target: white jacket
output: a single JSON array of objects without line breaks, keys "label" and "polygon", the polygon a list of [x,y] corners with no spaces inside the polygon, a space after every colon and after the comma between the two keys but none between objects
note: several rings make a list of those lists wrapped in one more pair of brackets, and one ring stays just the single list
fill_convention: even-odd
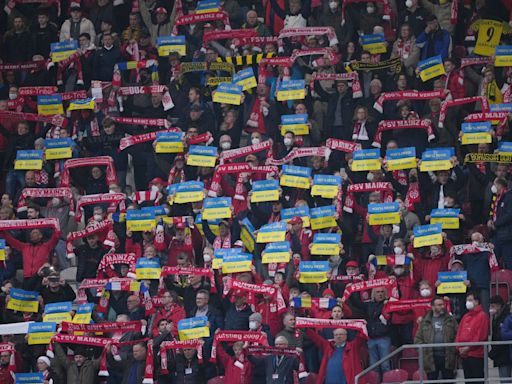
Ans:
[{"label": "white jacket", "polygon": [[[82,18],[80,22],[80,34],[84,33],[88,33],[91,38],[91,42],[95,42],[96,36],[95,28],[93,24],[90,20],[86,18]],[[70,40],[71,36],[70,37],[71,19],[67,19],[61,26],[60,35],[60,42]]]}]

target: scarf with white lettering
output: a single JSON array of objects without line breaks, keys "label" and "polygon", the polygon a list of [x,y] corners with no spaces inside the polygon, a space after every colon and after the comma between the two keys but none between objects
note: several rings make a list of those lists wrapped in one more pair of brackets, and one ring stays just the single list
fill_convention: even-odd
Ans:
[{"label": "scarf with white lettering", "polygon": [[489,266],[491,273],[499,270],[499,266],[496,257],[494,253],[494,248],[493,244],[487,243],[475,243],[471,244],[467,244],[453,245],[450,251],[450,257],[449,266],[450,268],[456,256],[484,252],[488,252],[488,260]]},{"label": "scarf with white lettering", "polygon": [[[352,92],[353,98],[359,98],[363,96],[361,85],[359,80],[359,76],[357,72],[351,72],[347,73],[313,73],[312,77],[312,81],[348,81],[352,88]],[[315,89],[312,85],[311,89]]]},{"label": "scarf with white lettering", "polygon": [[482,112],[490,112],[488,100],[482,96],[475,96],[473,97],[467,97],[458,99],[450,100],[446,99],[441,105],[440,113],[439,118],[439,122],[438,124],[441,129],[444,125],[444,122],[448,108],[455,106],[458,106],[473,103],[480,101],[482,108]]},{"label": "scarf with white lettering", "polygon": [[342,298],[344,302],[350,297],[352,293],[364,291],[371,290],[375,288],[385,287],[388,291],[388,296],[398,298],[398,287],[395,278],[386,277],[386,278],[375,279],[359,282],[354,283],[347,287],[346,287]]},{"label": "scarf with white lettering", "polygon": [[241,341],[251,343],[255,343],[259,345],[267,346],[268,344],[267,337],[265,332],[247,331],[220,331],[215,334],[212,347],[210,362],[215,362],[218,343],[225,342],[236,342]]},{"label": "scarf with white lettering", "polygon": [[391,202],[393,197],[391,183],[387,182],[367,182],[369,183],[352,184],[348,186],[347,191],[347,195],[345,201],[345,205],[343,208],[344,211],[351,213],[353,212],[354,200],[355,199],[354,195],[355,193],[372,192],[378,191],[384,193],[384,197],[383,202]]},{"label": "scarf with white lettering", "polygon": [[27,206],[26,199],[35,198],[51,198],[55,197],[62,198],[68,198],[70,206],[70,210],[69,214],[74,216],[74,202],[73,195],[70,188],[65,188],[24,188],[19,198],[17,212],[22,212],[27,210]]},{"label": "scarf with white lettering", "polygon": [[408,120],[383,120],[379,122],[375,136],[372,145],[379,148],[381,147],[382,135],[383,132],[387,131],[405,129],[422,129],[426,131],[428,138],[428,142],[432,141],[435,137],[431,121],[427,119],[410,119]]},{"label": "scarf with white lettering", "polygon": [[340,319],[338,320],[330,319],[310,318],[300,317],[296,317],[296,321],[295,328],[311,328],[322,329],[326,328],[337,329],[339,328],[355,330],[359,332],[368,340],[368,334],[366,324],[366,320],[358,319]]},{"label": "scarf with white lettering", "polygon": [[449,92],[445,90],[427,91],[407,90],[402,91],[388,92],[382,93],[374,104],[373,108],[379,112],[383,114],[383,106],[384,102],[388,101],[399,100],[428,100],[434,98],[438,98],[443,99],[448,98]]},{"label": "scarf with white lettering", "polygon": [[65,160],[64,167],[61,177],[60,182],[60,187],[68,187],[71,185],[70,172],[71,169],[85,167],[94,167],[96,166],[101,167],[105,165],[106,169],[105,173],[107,186],[109,184],[117,184],[117,178],[115,169],[113,161],[110,156],[96,156],[98,157],[78,158]]},{"label": "scarf with white lettering", "polygon": [[114,242],[111,241],[108,234],[113,231],[112,222],[109,220],[104,220],[100,222],[95,222],[88,225],[82,230],[74,232],[70,232],[67,237],[66,242],[66,249],[67,257],[70,258],[75,257],[73,245],[73,241],[85,238],[92,235],[106,232],[107,236],[102,244],[112,249],[114,246]]},{"label": "scarf with white lettering", "polygon": [[171,349],[196,349],[197,355],[198,360],[200,364],[203,362],[202,348],[203,344],[202,340],[198,339],[192,339],[194,340],[176,341],[178,340],[169,341],[165,341],[161,343],[160,348],[161,370],[160,374],[165,375],[169,374],[167,361],[168,359],[167,355],[167,351]]}]

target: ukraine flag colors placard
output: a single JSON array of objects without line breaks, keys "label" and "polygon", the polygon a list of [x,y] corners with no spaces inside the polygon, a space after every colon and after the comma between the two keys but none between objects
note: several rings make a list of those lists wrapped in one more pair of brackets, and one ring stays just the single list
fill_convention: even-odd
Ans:
[{"label": "ukraine flag colors placard", "polygon": [[179,153],[183,152],[183,140],[184,132],[157,132],[155,142],[155,153]]},{"label": "ukraine flag colors placard", "polygon": [[187,165],[192,166],[210,167],[214,167],[217,159],[217,148],[213,147],[197,145],[190,145],[189,150],[187,161]]},{"label": "ukraine flag colors placard", "polygon": [[264,225],[260,228],[257,234],[257,243],[267,243],[285,241],[287,225],[285,222],[276,222]]},{"label": "ukraine flag colors placard", "polygon": [[453,168],[453,165],[450,158],[454,155],[454,148],[434,148],[432,149],[427,149],[422,155],[422,161],[420,167],[420,171],[425,172],[432,171],[449,170]]},{"label": "ukraine flag colors placard", "polygon": [[268,243],[265,248],[262,254],[262,264],[275,263],[287,263],[290,261],[291,253],[290,243],[287,240],[282,242],[278,242]]},{"label": "ukraine flag colors placard", "polygon": [[413,229],[414,238],[413,243],[414,248],[418,248],[426,246],[434,245],[438,245],[442,244],[443,240],[442,233],[442,225],[438,223],[436,224],[431,224],[427,225],[415,226]]},{"label": "ukraine flag colors placard", "polygon": [[340,249],[341,238],[341,234],[333,233],[315,233],[311,249],[311,255],[339,255],[341,248]]},{"label": "ukraine flag colors placard", "polygon": [[291,165],[283,165],[282,170],[282,174],[280,180],[280,185],[294,188],[309,189],[310,187],[310,181],[311,173],[312,169],[308,167],[295,166]]},{"label": "ukraine flag colors placard", "polygon": [[388,203],[372,203],[368,205],[369,223],[371,225],[398,224],[400,223],[399,204],[395,202]]},{"label": "ukraine flag colors placard", "polygon": [[222,197],[218,198],[205,198],[203,205],[203,211],[202,216],[203,220],[227,219],[231,218],[232,212],[231,213],[232,199],[229,197]]},{"label": "ukraine flag colors placard", "polygon": [[365,35],[361,36],[362,43],[363,47],[363,50],[369,51],[372,54],[377,54],[386,53],[387,49],[385,38],[383,33],[379,33],[377,34],[373,34]]},{"label": "ukraine flag colors placard", "polygon": [[252,185],[251,196],[251,202],[254,203],[273,201],[279,200],[279,184],[277,180],[262,180],[258,181],[254,181]]},{"label": "ukraine flag colors placard", "polygon": [[61,61],[67,58],[73,54],[78,50],[78,42],[75,40],[66,41],[53,43],[50,44],[50,54],[52,62],[56,63]]},{"label": "ukraine flag colors placard", "polygon": [[234,84],[224,83],[220,83],[213,95],[213,102],[217,103],[221,103],[233,105],[240,105],[241,103],[242,87],[238,85]]},{"label": "ukraine flag colors placard", "polygon": [[442,229],[459,229],[460,225],[459,219],[460,209],[450,208],[445,208],[443,209],[433,209],[430,214],[431,218],[430,223],[432,224],[436,224],[438,223],[442,225]]},{"label": "ukraine flag colors placard", "polygon": [[185,36],[161,36],[157,38],[158,55],[162,57],[168,56],[172,52],[177,52],[181,56],[186,56],[186,45]]},{"label": "ukraine flag colors placard", "polygon": [[315,174],[313,180],[313,185],[311,189],[311,196],[319,196],[327,199],[331,199],[337,196],[340,188],[342,184],[342,180],[340,176],[333,175]]},{"label": "ukraine flag colors placard", "polygon": [[64,321],[70,322],[71,318],[72,302],[61,302],[46,304],[44,310],[43,322],[53,322],[59,324]]},{"label": "ukraine flag colors placard", "polygon": [[283,80],[279,85],[277,91],[277,101],[296,100],[300,100],[304,99],[306,94],[305,91],[305,80]]},{"label": "ukraine flag colors placard", "polygon": [[74,145],[74,141],[70,138],[61,138],[57,139],[45,139],[45,149],[44,151],[46,160],[50,160],[67,159],[72,157],[72,149]]},{"label": "ukraine flag colors placard", "polygon": [[301,261],[299,265],[299,283],[322,283],[328,280],[327,273],[329,270],[329,265],[328,261]]},{"label": "ukraine flag colors placard", "polygon": [[357,150],[353,152],[353,156],[352,160],[351,169],[353,172],[378,170],[381,168],[380,153],[380,149],[363,149],[361,150]]},{"label": "ukraine flag colors placard", "polygon": [[289,115],[281,115],[281,135],[284,136],[287,132],[291,132],[295,135],[308,135],[309,131],[308,114],[293,114]]},{"label": "ukraine flag colors placard", "polygon": [[467,145],[485,143],[492,143],[491,128],[491,121],[484,121],[486,122],[464,123],[462,125],[462,133],[461,142],[463,145]]},{"label": "ukraine flag colors placard", "polygon": [[126,213],[127,230],[134,232],[139,231],[150,231],[156,227],[156,222],[154,213],[152,212],[141,210],[128,210]]},{"label": "ukraine flag colors placard", "polygon": [[311,229],[316,230],[334,227],[338,226],[337,225],[335,216],[336,214],[336,208],[334,205],[324,206],[310,209],[310,217]]},{"label": "ukraine flag colors placard", "polygon": [[248,253],[240,253],[236,254],[228,254],[223,256],[222,263],[222,273],[225,274],[232,273],[247,272],[251,271],[252,267],[252,254]]},{"label": "ukraine flag colors placard", "polygon": [[434,56],[421,61],[418,64],[418,68],[420,71],[420,77],[423,82],[425,82],[436,77],[446,74],[443,63],[443,61],[440,55]]},{"label": "ukraine flag colors placard", "polygon": [[38,313],[39,300],[38,302],[39,293],[32,291],[27,291],[20,289],[15,288],[11,288],[9,292],[10,299],[8,300],[6,308],[9,309],[21,312],[27,312]]},{"label": "ukraine flag colors placard", "polygon": [[151,259],[142,257],[136,260],[136,280],[158,280],[161,275],[161,268],[160,263],[158,259]]},{"label": "ukraine flag colors placard", "polygon": [[257,85],[256,79],[254,73],[253,67],[249,67],[240,71],[233,75],[232,79],[232,83],[242,87],[242,90],[245,91],[256,87]]},{"label": "ukraine flag colors placard", "polygon": [[305,205],[306,206],[295,207],[283,209],[281,211],[281,221],[289,222],[292,218],[297,216],[301,218],[303,221],[303,227],[309,227],[310,225],[310,211],[309,206]]},{"label": "ukraine flag colors placard", "polygon": [[56,322],[35,322],[28,325],[28,345],[42,345],[49,344],[56,331]]},{"label": "ukraine flag colors placard", "polygon": [[15,166],[15,170],[42,170],[43,158],[44,154],[42,150],[18,150],[16,153]]},{"label": "ukraine flag colors placard", "polygon": [[188,318],[179,320],[178,325],[178,333],[180,341],[190,340],[205,337],[210,337],[210,330],[208,326],[208,318],[205,316],[198,316],[196,317]]},{"label": "ukraine flag colors placard", "polygon": [[386,151],[386,159],[387,169],[390,171],[417,168],[416,151],[415,147],[406,147],[404,148],[390,149]]},{"label": "ukraine flag colors placard", "polygon": [[64,114],[64,111],[62,103],[62,99],[61,95],[37,95],[37,110],[39,115],[47,116],[56,115],[60,115]]}]

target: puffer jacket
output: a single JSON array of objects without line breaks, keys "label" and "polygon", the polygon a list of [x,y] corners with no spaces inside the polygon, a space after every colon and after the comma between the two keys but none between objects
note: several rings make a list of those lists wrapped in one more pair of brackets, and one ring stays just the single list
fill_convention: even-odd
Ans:
[{"label": "puffer jacket", "polygon": [[[486,341],[488,340],[489,324],[489,318],[480,305],[477,306],[477,307],[465,314],[461,320],[457,333],[456,342],[473,342]],[[483,347],[470,347],[470,348],[464,357],[484,358]],[[459,349],[463,347],[458,347]]]}]

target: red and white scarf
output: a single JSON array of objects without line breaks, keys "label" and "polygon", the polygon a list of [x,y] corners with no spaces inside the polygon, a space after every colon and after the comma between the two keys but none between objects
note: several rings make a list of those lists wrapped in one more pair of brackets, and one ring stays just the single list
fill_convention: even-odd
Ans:
[{"label": "red and white scarf", "polygon": [[45,116],[34,113],[30,113],[9,111],[0,111],[0,120],[24,120],[32,122],[37,122],[48,123],[60,127],[66,127],[68,122],[67,119],[60,115]]},{"label": "red and white scarf", "polygon": [[388,291],[388,296],[398,298],[398,287],[395,278],[385,278],[375,279],[359,282],[354,283],[347,287],[346,287],[342,298],[344,302],[350,297],[352,293],[371,290],[375,288],[385,287]]},{"label": "red and white scarf", "polygon": [[66,242],[66,247],[67,257],[70,258],[75,257],[73,245],[73,241],[79,240],[95,234],[103,233],[107,232],[107,236],[102,244],[112,249],[115,245],[108,234],[114,231],[113,230],[112,222],[109,220],[103,220],[103,221],[90,224],[82,230],[74,232],[70,232],[67,237]]},{"label": "red and white scarf", "polygon": [[219,160],[220,164],[222,164],[227,161],[231,161],[239,158],[244,157],[250,154],[258,153],[258,152],[266,150],[267,152],[267,158],[271,156],[271,152],[273,141],[270,139],[253,145],[222,151],[219,156]]},{"label": "red and white scarf", "polygon": [[360,150],[361,148],[361,144],[349,141],[347,141],[339,139],[329,138],[326,142],[326,146],[328,149],[340,151],[347,153],[351,153],[355,151],[356,150]]},{"label": "red and white scarf", "polygon": [[[237,163],[233,164],[224,164],[217,166],[216,170],[213,176],[208,193],[208,196],[214,197],[218,195],[221,190],[221,185],[222,177],[227,174],[238,174],[243,173],[250,174],[254,173],[259,174],[272,174],[277,175],[279,171],[277,167],[273,166],[260,166],[254,167],[248,163]],[[235,188],[235,194],[241,196],[243,195],[243,184],[241,178],[238,176]]]},{"label": "red and white scarf", "polygon": [[339,328],[355,330],[359,332],[368,340],[368,334],[366,324],[366,320],[358,319],[340,319],[338,320],[330,319],[310,318],[300,317],[296,317],[296,321],[295,328],[311,328],[322,329],[326,328],[337,329]]},{"label": "red and white scarf", "polygon": [[418,182],[413,182],[415,183],[410,183],[407,191],[405,201],[404,203],[406,207],[409,211],[414,211],[414,204],[419,203],[421,202],[421,198],[419,184]]},{"label": "red and white scarf", "polygon": [[115,212],[118,206],[121,212],[125,212],[125,202],[126,196],[122,193],[106,193],[102,194],[83,195],[78,201],[75,215],[75,219],[78,223],[82,218],[82,213],[85,206],[90,205],[95,205],[100,204],[109,203],[108,212]]},{"label": "red and white scarf", "polygon": [[475,96],[473,97],[468,97],[452,100],[445,100],[441,105],[438,125],[441,129],[444,125],[444,122],[448,108],[455,106],[458,106],[473,103],[480,101],[482,108],[482,112],[490,112],[488,100],[482,96]]},{"label": "red and white scarf", "polygon": [[467,122],[494,121],[498,121],[498,124],[496,128],[496,134],[500,139],[503,135],[506,127],[508,123],[509,116],[509,112],[483,112],[479,113],[474,113],[467,116],[463,119]]},{"label": "red and white scarf", "polygon": [[377,100],[374,104],[373,108],[379,112],[383,114],[383,106],[384,102],[388,101],[399,100],[428,100],[434,98],[438,98],[443,99],[448,98],[449,92],[445,90],[428,91],[407,90],[403,91],[387,92],[381,94]]},{"label": "red and white scarf", "polygon": [[170,122],[166,119],[151,118],[135,117],[110,117],[113,121],[121,124],[132,125],[136,125],[153,126],[169,128],[171,127]]},{"label": "red and white scarf", "polygon": [[208,31],[203,34],[203,48],[206,47],[209,42],[218,40],[250,38],[258,36],[256,30],[252,29],[231,29],[233,30],[227,30],[219,31],[215,30],[213,31]]},{"label": "red and white scarf", "polygon": [[41,60],[39,61],[30,61],[24,62],[8,63],[4,63],[0,64],[0,71],[19,71],[36,70],[45,65],[45,61]]},{"label": "red and white scarf", "polygon": [[268,102],[267,97],[256,97],[250,114],[248,119],[246,123],[245,131],[249,133],[256,132],[264,135],[267,131],[266,129],[263,115],[262,102]]},{"label": "red and white scarf", "polygon": [[411,311],[416,309],[420,309],[429,310],[431,307],[431,297],[426,299],[419,299],[397,300],[391,300],[387,302],[384,306],[382,311],[382,315],[387,319],[389,319],[391,313],[396,312]]},{"label": "red and white scarf", "polygon": [[74,216],[74,202],[73,195],[70,189],[66,187],[64,188],[24,188],[19,198],[17,212],[22,212],[27,210],[27,206],[26,199],[35,198],[51,198],[56,197],[61,198],[65,198],[69,199],[70,206],[70,210],[69,214]]},{"label": "red and white scarf", "polygon": [[212,347],[210,362],[215,362],[218,343],[225,342],[236,342],[241,341],[251,343],[255,343],[261,345],[268,346],[267,336],[264,332],[246,331],[220,331],[215,334]]},{"label": "red and white scarf", "polygon": [[115,169],[113,161],[110,156],[99,156],[97,157],[79,158],[66,160],[60,181],[60,187],[68,187],[71,185],[70,174],[71,169],[84,167],[105,166],[106,168],[106,180],[107,184],[117,184],[117,178]]},{"label": "red and white scarf", "polygon": [[[156,140],[157,132],[182,132],[179,128],[174,127],[160,131],[155,131],[138,135],[131,136],[122,138],[120,141],[119,150],[121,151],[132,146]],[[162,120],[157,123],[164,123],[165,119],[150,119],[153,120]],[[159,126],[165,126],[160,124],[159,124]],[[144,120],[150,120],[149,118]]]},{"label": "red and white scarf", "polygon": [[231,29],[230,25],[229,16],[227,13],[222,11],[223,12],[212,12],[199,14],[195,14],[181,15],[176,18],[175,22],[175,26],[195,24],[201,23],[205,23],[215,21],[220,21],[224,24],[226,31]]},{"label": "red and white scarf", "polygon": [[373,192],[377,191],[384,193],[384,202],[391,202],[393,197],[392,191],[392,187],[391,183],[387,182],[370,182],[368,183],[352,184],[348,186],[347,191],[347,195],[345,201],[345,205],[343,208],[344,211],[351,213],[353,212],[354,200],[354,193]]},{"label": "red and white scarf", "polygon": [[50,228],[60,232],[59,220],[56,218],[45,218],[43,219],[13,220],[0,220],[0,231],[18,230],[23,229],[25,230],[30,229],[37,229]]},{"label": "red and white scarf", "polygon": [[202,349],[203,344],[202,340],[196,339],[192,340],[180,341],[175,340],[171,341],[165,341],[161,343],[160,348],[161,370],[160,374],[165,375],[169,374],[167,361],[168,359],[167,355],[167,351],[171,349],[196,349],[197,355],[198,360],[200,364],[203,362]]},{"label": "red and white scarf", "polygon": [[212,245],[214,249],[224,249],[231,248],[231,235],[229,234],[223,239],[222,240],[221,236],[216,236]]},{"label": "red and white scarf", "polygon": [[304,27],[302,28],[290,28],[282,29],[280,33],[278,39],[281,40],[285,38],[294,37],[301,37],[314,35],[315,36],[327,35],[329,42],[329,46],[334,46],[339,43],[335,32],[333,27]]},{"label": "red and white scarf", "polygon": [[313,156],[323,157],[327,159],[329,153],[326,147],[314,147],[300,148],[294,147],[291,152],[281,159],[272,159],[274,158],[267,159],[267,164],[277,166],[285,164],[297,158]]},{"label": "red and white scarf", "polygon": [[[97,269],[98,277],[99,278],[104,274],[110,278],[117,277],[116,273],[114,270],[115,265],[120,264],[127,264],[129,267],[128,277],[129,276],[135,277],[136,267],[136,259],[134,253],[127,254],[109,253],[104,255],[99,264]],[[130,280],[129,278],[124,280]]]},{"label": "red and white scarf", "polygon": [[379,148],[381,147],[382,133],[386,131],[404,129],[421,129],[425,130],[428,136],[428,142],[432,141],[435,137],[431,121],[427,119],[410,119],[408,120],[383,120],[379,122],[375,136],[374,141],[372,145]]},{"label": "red and white scarf", "polygon": [[[353,98],[359,98],[363,96],[363,95],[358,73],[354,71],[355,72],[343,73],[313,73],[312,81],[348,81],[350,86],[352,87],[352,92]],[[314,89],[314,86],[309,88]]]},{"label": "red and white scarf", "polygon": [[61,323],[61,327],[60,331],[69,333],[80,332],[96,333],[101,332],[113,333],[120,332],[142,332],[144,326],[140,320],[135,321],[121,322],[109,322],[94,324],[81,324],[70,322],[65,321]]},{"label": "red and white scarf", "polygon": [[17,371],[15,355],[16,353],[15,346],[13,343],[7,342],[5,343],[0,343],[0,353],[1,353],[5,352],[10,353],[10,358],[8,366],[8,371],[10,372],[11,376],[14,376],[14,373]]},{"label": "red and white scarf", "polygon": [[450,259],[449,266],[450,268],[456,256],[484,252],[488,252],[488,260],[489,266],[491,273],[499,270],[498,262],[494,253],[494,248],[492,244],[486,243],[478,243],[476,244],[467,244],[453,245],[450,251]]}]

